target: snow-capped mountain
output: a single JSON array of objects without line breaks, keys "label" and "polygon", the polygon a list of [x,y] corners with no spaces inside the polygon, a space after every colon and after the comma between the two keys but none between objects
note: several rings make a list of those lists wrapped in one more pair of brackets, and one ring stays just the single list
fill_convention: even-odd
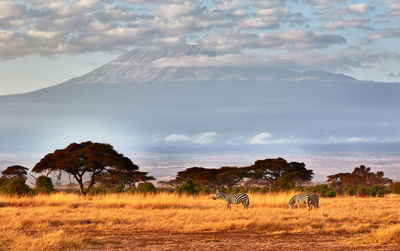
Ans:
[{"label": "snow-capped mountain", "polygon": [[353,78],[340,74],[334,74],[322,71],[308,71],[303,73],[263,66],[247,66],[245,62],[241,63],[242,54],[238,52],[216,51],[209,49],[202,49],[196,46],[190,45],[186,45],[186,47],[178,49],[177,48],[160,50],[154,49],[136,49],[124,54],[112,61],[91,72],[80,77],[68,81],[69,85],[92,84],[118,84],[156,82],[180,82],[217,81],[245,80],[252,81],[261,81],[284,80],[291,81],[306,80],[328,80],[353,81]]},{"label": "snow-capped mountain", "polygon": [[[384,152],[399,153],[400,139],[399,127],[400,123],[400,83],[363,82],[345,75],[319,71],[298,72],[261,66],[253,62],[240,61],[242,54],[234,52],[221,52],[190,46],[180,49],[158,50],[134,50],[87,74],[57,85],[30,93],[0,97],[0,156],[9,153],[34,153],[40,156],[70,143],[88,140],[107,142],[128,153],[153,152],[162,153],[170,158],[187,154],[257,153],[266,157],[284,156],[291,153],[301,154],[336,155],[340,152],[349,151],[374,155]],[[162,159],[159,163],[174,162],[170,159]]]}]

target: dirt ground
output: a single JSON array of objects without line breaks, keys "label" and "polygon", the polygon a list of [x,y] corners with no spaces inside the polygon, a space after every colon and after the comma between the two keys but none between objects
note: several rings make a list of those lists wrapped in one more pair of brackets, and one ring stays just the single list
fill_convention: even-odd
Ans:
[{"label": "dirt ground", "polygon": [[400,245],[394,246],[355,246],[349,242],[353,239],[357,238],[357,235],[350,236],[341,234],[319,234],[297,233],[270,234],[255,232],[227,232],[205,233],[171,233],[139,232],[122,234],[104,233],[97,233],[93,232],[87,236],[86,241],[89,246],[88,250],[323,250],[400,250]]}]

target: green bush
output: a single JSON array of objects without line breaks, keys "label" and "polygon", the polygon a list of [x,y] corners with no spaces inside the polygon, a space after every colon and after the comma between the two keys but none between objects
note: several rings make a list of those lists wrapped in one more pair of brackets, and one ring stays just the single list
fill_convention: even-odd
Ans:
[{"label": "green bush", "polygon": [[400,182],[394,182],[394,183],[390,185],[390,191],[393,193],[400,194]]},{"label": "green bush", "polygon": [[370,192],[368,188],[364,187],[358,187],[357,190],[357,195],[363,197],[370,195]]},{"label": "green bush", "polygon": [[284,191],[286,191],[291,190],[295,188],[295,184],[294,183],[287,180],[288,179],[281,178],[283,179],[278,179],[277,181],[273,183],[272,188],[271,190],[275,192]]},{"label": "green bush", "polygon": [[357,193],[357,189],[356,187],[348,186],[345,188],[345,194],[352,196],[356,194]]},{"label": "green bush", "polygon": [[90,195],[92,195],[105,194],[106,192],[105,188],[100,186],[101,187],[92,186],[88,193]]},{"label": "green bush", "polygon": [[152,184],[154,183],[148,182],[142,182],[138,184],[138,186],[135,191],[139,193],[156,193],[156,189],[154,185]]},{"label": "green bush", "polygon": [[0,192],[4,191],[2,192],[4,192],[6,184],[9,182],[9,179],[5,177],[0,177]]},{"label": "green bush", "polygon": [[319,194],[322,197],[335,197],[336,195],[336,191],[331,188],[327,185],[326,184],[322,184],[320,185],[316,185],[308,187],[305,189],[307,192],[311,192]]},{"label": "green bush", "polygon": [[180,194],[183,193],[192,194],[196,194],[201,192],[202,190],[201,186],[198,184],[192,181],[192,179],[187,179],[184,183],[179,186],[175,187],[174,192],[176,192]]},{"label": "green bush", "polygon": [[35,192],[42,193],[49,193],[54,191],[54,187],[51,178],[50,178],[46,176],[40,176],[36,179],[35,186]]},{"label": "green bush", "polygon": [[10,194],[15,195],[19,195],[28,194],[31,190],[27,184],[26,186],[25,179],[21,178],[11,178],[7,183],[4,188],[4,192]]},{"label": "green bush", "polygon": [[123,190],[121,185],[116,185],[109,190],[111,193],[121,193]]},{"label": "green bush", "polygon": [[369,196],[376,197],[376,196],[380,197],[384,197],[384,195],[390,193],[390,190],[387,188],[383,186],[377,185],[371,185],[373,186],[365,187],[358,187],[354,188],[354,187],[351,189],[355,189],[357,195],[362,197]]},{"label": "green bush", "polygon": [[369,192],[369,195],[374,197],[379,196],[377,197],[382,197],[386,194],[390,193],[390,190],[383,186],[377,185],[373,185],[369,187],[367,187],[367,188]]}]

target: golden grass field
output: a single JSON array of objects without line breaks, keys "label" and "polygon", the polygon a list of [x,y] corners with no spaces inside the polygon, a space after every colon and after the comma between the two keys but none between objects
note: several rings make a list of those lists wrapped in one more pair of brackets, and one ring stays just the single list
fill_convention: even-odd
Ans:
[{"label": "golden grass field", "polygon": [[[147,242],[143,239],[141,244],[135,248],[128,245],[139,245],[131,242],[129,237],[149,232],[150,236],[179,234],[186,238],[199,233],[209,233],[210,238],[202,240],[204,245],[221,242],[213,233],[257,233],[258,239],[268,236],[282,236],[286,234],[314,236],[323,235],[340,237],[337,244],[348,248],[380,246],[386,249],[396,249],[400,247],[400,196],[391,194],[383,198],[341,197],[320,199],[320,208],[309,211],[304,207],[288,210],[287,203],[293,193],[267,194],[250,194],[250,208],[244,211],[242,205],[232,205],[232,210],[226,210],[226,204],[221,200],[212,200],[212,195],[191,196],[163,193],[147,195],[135,194],[112,194],[100,196],[85,197],[74,194],[56,193],[49,195],[42,195],[22,197],[11,197],[0,194],[0,250],[66,250],[70,249],[109,250],[120,249],[133,250],[139,248],[146,249]],[[195,245],[187,249],[199,249]]]}]

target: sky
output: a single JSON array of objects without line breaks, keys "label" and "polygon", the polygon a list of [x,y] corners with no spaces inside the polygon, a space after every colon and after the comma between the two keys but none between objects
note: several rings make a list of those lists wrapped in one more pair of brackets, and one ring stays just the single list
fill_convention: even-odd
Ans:
[{"label": "sky", "polygon": [[196,44],[203,47],[230,52],[242,52],[247,61],[265,59],[269,66],[295,71],[320,70],[346,74],[361,80],[400,82],[400,54],[398,48],[400,41],[400,0],[371,0],[357,1],[335,0],[266,0],[194,1],[165,0],[157,1],[133,0],[118,1],[88,0],[67,1],[59,0],[20,0],[8,1],[0,0],[0,95],[4,95],[31,91],[57,84],[86,73],[104,64],[131,49],[149,47],[157,48],[182,46],[186,44]]}]

